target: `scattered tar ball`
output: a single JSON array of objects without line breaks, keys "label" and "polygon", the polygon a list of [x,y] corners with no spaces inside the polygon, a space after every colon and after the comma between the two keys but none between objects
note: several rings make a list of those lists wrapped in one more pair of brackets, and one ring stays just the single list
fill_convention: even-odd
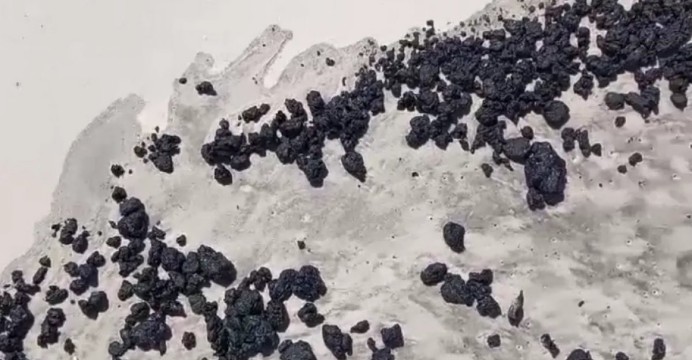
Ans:
[{"label": "scattered tar ball", "polygon": [[501,339],[499,335],[498,334],[494,334],[487,337],[487,343],[490,348],[495,348],[500,347],[501,343]]},{"label": "scattered tar ball", "polygon": [[414,178],[419,177],[419,173],[414,171],[414,172],[411,173],[411,177],[412,177]]},{"label": "scattered tar ball", "polygon": [[58,230],[59,232],[63,224],[58,223],[51,225],[51,227],[50,227],[53,232],[52,236],[55,237],[56,237]]},{"label": "scattered tar ball", "polygon": [[479,298],[477,302],[476,309],[480,316],[485,317],[496,318],[500,316],[502,312],[500,307],[496,300],[490,295],[486,295]]},{"label": "scattered tar ball", "polygon": [[111,196],[114,201],[118,203],[122,202],[123,201],[127,198],[127,193],[125,189],[121,187],[117,186],[113,189]]},{"label": "scattered tar ball", "polygon": [[188,350],[190,350],[196,347],[196,337],[194,333],[188,332],[184,332],[183,336],[181,341],[184,347]]},{"label": "scattered tar ball", "polygon": [[610,93],[607,93],[604,99],[606,106],[611,110],[620,110],[624,108],[625,98],[626,97],[622,94],[613,92],[608,92]]},{"label": "scattered tar ball", "polygon": [[394,326],[387,328],[381,329],[382,343],[387,347],[391,349],[395,349],[404,346],[404,339],[403,335],[402,330],[399,324],[395,324]]},{"label": "scattered tar ball", "polygon": [[590,155],[590,150],[591,146],[589,137],[588,130],[584,129],[580,129],[575,132],[575,139],[577,142],[579,146],[579,148],[584,156],[587,157]]},{"label": "scattered tar ball", "polygon": [[622,174],[626,174],[627,173],[627,169],[626,165],[622,164],[624,165],[620,165],[617,167],[617,171]]},{"label": "scattered tar ball", "polygon": [[545,208],[546,204],[553,206],[564,200],[564,191],[567,183],[566,176],[566,162],[559,156],[548,142],[534,142],[531,146],[529,154],[524,170],[526,183],[529,188],[526,198],[529,209],[536,210]]},{"label": "scattered tar ball", "polygon": [[602,156],[602,145],[599,143],[595,143],[597,144],[593,144],[590,148],[590,153],[594,155],[599,157]]},{"label": "scattered tar ball", "polygon": [[326,294],[327,290],[326,286],[321,277],[319,270],[315,267],[311,265],[304,265],[300,269],[296,274],[292,282],[292,291],[295,296],[303,300],[310,302],[314,302]]},{"label": "scattered tar ball", "polygon": [[304,250],[306,247],[306,245],[304,241],[300,240],[298,242],[297,240],[297,245],[300,250]]},{"label": "scattered tar ball", "polygon": [[111,173],[116,177],[121,177],[125,172],[124,168],[121,165],[117,164],[113,164],[110,168]]},{"label": "scattered tar ball", "polygon": [[241,118],[245,123],[254,122],[258,122],[262,117],[268,113],[270,109],[270,105],[266,104],[262,104],[259,106],[253,106],[243,111],[239,117],[239,121]]},{"label": "scattered tar ball", "polygon": [[73,342],[70,338],[67,338],[64,343],[63,348],[63,349],[66,353],[70,355],[74,354],[76,347]]},{"label": "scattered tar ball", "polygon": [[120,247],[122,240],[123,239],[119,236],[115,236],[108,238],[106,241],[106,245],[110,246],[108,247],[116,248],[116,249]]},{"label": "scattered tar ball", "polygon": [[626,118],[623,116],[617,116],[615,119],[614,123],[617,128],[620,128],[625,125],[626,121]]},{"label": "scattered tar ball", "polygon": [[43,282],[47,273],[49,267],[41,266],[35,273],[32,278],[32,282],[34,285],[38,285]]},{"label": "scattered tar ball", "polygon": [[333,66],[335,65],[335,61],[334,60],[330,58],[326,58],[326,60],[325,61],[327,66]]},{"label": "scattered tar ball", "polygon": [[309,343],[301,340],[294,342],[290,340],[285,340],[278,346],[278,350],[280,354],[280,360],[316,360],[316,358]]},{"label": "scattered tar ball", "polygon": [[142,143],[142,147],[138,145],[133,148],[133,151],[138,158],[143,158],[147,155],[148,151],[144,145],[146,144]]},{"label": "scattered tar ball", "polygon": [[532,140],[534,137],[534,133],[533,129],[529,126],[525,126],[521,129],[521,133],[522,137],[527,138],[525,139]]},{"label": "scattered tar ball", "polygon": [[629,360],[629,358],[626,354],[622,352],[617,352],[615,356],[615,360]]},{"label": "scattered tar ball", "polygon": [[79,276],[78,267],[78,265],[74,262],[71,261],[63,265],[63,268],[66,273],[72,277],[76,277]]},{"label": "scattered tar ball", "polygon": [[76,278],[78,279],[75,279],[70,283],[69,288],[74,294],[79,295],[80,295],[86,292],[89,287],[89,286],[88,282],[80,278]]},{"label": "scattered tar ball", "polygon": [[45,300],[48,304],[53,305],[59,304],[65,301],[68,297],[68,293],[66,289],[61,289],[54,285],[50,285],[45,295]]},{"label": "scattered tar ball", "polygon": [[176,238],[176,242],[179,246],[183,247],[186,246],[187,242],[187,240],[186,235],[182,234]]},{"label": "scattered tar ball", "polygon": [[280,273],[278,278],[273,280],[269,284],[269,294],[271,299],[279,302],[283,302],[287,300],[292,296],[293,292],[292,286],[295,278],[297,274],[297,271],[290,269],[285,269]]},{"label": "scattered tar ball", "polygon": [[39,260],[39,264],[42,266],[47,267],[51,267],[52,263],[51,259],[47,255],[42,257]]},{"label": "scattered tar ball", "polygon": [[108,354],[115,358],[118,358],[125,354],[127,348],[118,342],[114,341],[110,343],[108,347]]},{"label": "scattered tar ball", "polygon": [[348,357],[345,355],[352,355],[352,339],[349,334],[341,332],[339,326],[326,324],[322,326],[322,336],[325,346],[327,347],[337,360],[344,360]]},{"label": "scattered tar ball", "polygon": [[89,265],[97,268],[101,267],[105,265],[106,261],[103,255],[102,255],[97,251],[95,251],[87,258],[86,263]]},{"label": "scattered tar ball", "polygon": [[490,286],[493,283],[494,277],[492,270],[488,269],[483,269],[480,273],[472,272],[469,273],[468,280],[471,281],[477,282],[481,284],[486,286]]},{"label": "scattered tar ball", "polygon": [[592,360],[592,358],[589,352],[581,349],[574,349],[569,355],[566,360]]},{"label": "scattered tar ball", "polygon": [[65,245],[70,245],[74,240],[74,236],[78,229],[78,224],[77,220],[73,218],[70,218],[65,221],[64,225],[60,231],[59,242]]},{"label": "scattered tar ball", "polygon": [[488,163],[484,163],[481,165],[481,169],[486,178],[490,178],[494,170],[491,165],[488,164]]},{"label": "scattered tar ball", "polygon": [[506,157],[510,160],[517,163],[521,164],[525,163],[527,157],[530,149],[531,144],[529,139],[522,137],[514,137],[516,138],[507,139],[503,147],[503,151]]},{"label": "scattered tar ball", "polygon": [[556,358],[559,355],[560,351],[559,349],[549,334],[543,334],[540,338],[540,342],[543,347],[549,352],[552,358]]},{"label": "scattered tar ball", "polygon": [[80,309],[84,315],[91,319],[96,319],[99,313],[102,313],[107,311],[109,307],[109,302],[106,294],[102,291],[96,291],[92,292],[87,300],[79,300],[78,305]]},{"label": "scattered tar ball", "polygon": [[445,277],[444,283],[440,288],[440,294],[445,302],[451,304],[462,304],[468,306],[473,306],[474,296],[469,290],[461,276],[454,274],[450,274]]},{"label": "scattered tar ball", "polygon": [[163,134],[159,136],[156,132],[150,135],[150,140],[154,143],[148,146],[149,154],[147,158],[159,171],[166,173],[172,173],[174,170],[174,166],[173,157],[180,153],[179,145],[181,144],[181,139],[178,135]]},{"label": "scattered tar ball", "polygon": [[566,127],[562,129],[561,134],[560,134],[563,141],[563,150],[566,152],[571,152],[575,147],[575,143],[577,136],[577,132],[571,127]]},{"label": "scattered tar ball", "polygon": [[208,81],[204,81],[200,83],[195,87],[195,88],[199,95],[215,96],[218,94],[217,93],[212,84]]},{"label": "scattered tar ball", "polygon": [[578,307],[582,307],[583,306],[585,302],[583,300],[578,302]]},{"label": "scattered tar ball", "polygon": [[184,85],[185,84],[187,83],[187,78],[183,77],[181,77],[178,81],[179,83]]},{"label": "scattered tar ball", "polygon": [[304,304],[302,308],[298,312],[298,317],[307,327],[312,328],[317,326],[323,323],[325,319],[323,315],[319,313],[317,307],[312,303],[309,302]]},{"label": "scattered tar ball", "polygon": [[82,254],[87,250],[88,246],[88,233],[85,231],[80,234],[80,235],[76,237],[72,244],[72,248],[75,253]]},{"label": "scattered tar ball", "polygon": [[449,246],[452,251],[459,253],[463,252],[465,249],[464,241],[465,235],[465,228],[461,225],[453,222],[449,222],[443,226],[443,236],[445,243]]},{"label": "scattered tar ball", "polygon": [[680,110],[684,110],[687,106],[688,104],[688,100],[685,94],[679,93],[674,93],[670,95],[670,100],[673,105]]},{"label": "scattered tar ball", "polygon": [[[57,343],[59,335],[59,329],[63,326],[66,319],[63,310],[59,308],[49,308],[41,325],[40,333],[37,338],[37,345],[41,347],[46,348],[48,345]],[[10,330],[11,337],[15,337],[13,330]],[[9,329],[18,325],[19,324],[11,324]],[[17,319],[13,316],[10,317],[10,321]],[[2,349],[6,351],[8,349],[4,348]],[[15,303],[17,300],[15,297]]]},{"label": "scattered tar ball", "polygon": [[523,306],[524,304],[524,300],[523,291],[520,291],[519,295],[514,299],[508,311],[508,320],[510,324],[515,327],[518,327],[523,318],[524,314]]},{"label": "scattered tar ball", "polygon": [[447,266],[442,263],[433,263],[429,265],[421,272],[420,277],[424,285],[429,286],[433,286],[438,284],[442,282],[447,274]]},{"label": "scattered tar ball", "polygon": [[341,162],[344,169],[351,175],[361,182],[365,181],[367,173],[362,155],[360,153],[353,151],[349,151],[341,157]]},{"label": "scattered tar ball", "polygon": [[16,284],[23,281],[23,271],[19,270],[15,270],[11,272],[11,280],[13,284]]},{"label": "scattered tar ball", "polygon": [[642,156],[639,152],[634,152],[628,159],[628,163],[632,166],[634,167],[635,166],[639,163],[643,161],[643,157]]},{"label": "scattered tar ball", "polygon": [[362,334],[368,332],[370,328],[370,323],[366,320],[362,320],[357,323],[353,326],[351,327],[350,331],[351,333]]},{"label": "scattered tar ball", "polygon": [[290,319],[286,308],[283,302],[273,300],[267,301],[266,310],[266,314],[267,320],[277,332],[285,332],[290,324]]},{"label": "scattered tar ball", "polygon": [[664,340],[661,338],[656,338],[654,341],[653,346],[651,360],[661,360],[665,358],[666,354],[666,346]]},{"label": "scattered tar ball", "polygon": [[119,289],[117,293],[117,296],[120,301],[124,301],[130,298],[134,295],[134,285],[128,281],[127,280],[123,280]]},{"label": "scattered tar ball", "polygon": [[559,129],[563,126],[569,121],[570,117],[570,113],[569,109],[566,104],[561,101],[557,100],[551,100],[546,106],[543,113],[543,116],[546,122],[551,128],[555,129]]},{"label": "scattered tar ball", "polygon": [[232,174],[225,166],[221,165],[217,165],[214,171],[214,179],[220,184],[224,186],[229,185],[231,185],[233,181]]}]

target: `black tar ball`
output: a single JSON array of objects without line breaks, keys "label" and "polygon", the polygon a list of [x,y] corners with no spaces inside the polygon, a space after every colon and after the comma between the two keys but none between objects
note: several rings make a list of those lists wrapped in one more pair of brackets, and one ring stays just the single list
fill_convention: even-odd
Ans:
[{"label": "black tar ball", "polygon": [[661,360],[665,358],[667,349],[664,340],[661,338],[656,338],[654,341],[653,346],[651,360]]},{"label": "black tar ball", "polygon": [[629,358],[626,354],[622,352],[617,352],[615,356],[615,360],[629,360]]},{"label": "black tar ball", "polygon": [[454,222],[449,222],[443,226],[443,237],[445,242],[453,252],[462,253],[465,249],[464,239],[465,237],[465,228],[461,225]]},{"label": "black tar ball", "polygon": [[231,173],[225,166],[221,165],[217,165],[217,166],[214,170],[214,179],[220,184],[225,186],[227,185],[231,185],[233,181],[232,175]]},{"label": "black tar ball", "polygon": [[420,277],[424,285],[429,286],[433,286],[438,284],[442,282],[447,274],[447,266],[442,263],[434,263],[429,265],[421,272]]},{"label": "black tar ball", "polygon": [[217,93],[212,84],[208,81],[204,81],[200,83],[195,87],[195,88],[199,95],[217,96]]},{"label": "black tar ball", "polygon": [[593,360],[589,352],[581,349],[575,349],[568,355],[567,360]]},{"label": "black tar ball", "polygon": [[562,101],[554,100],[549,102],[544,110],[543,115],[545,120],[548,125],[554,129],[559,129],[563,126],[569,121],[570,117],[569,109]]},{"label": "black tar ball", "polygon": [[114,201],[118,203],[119,203],[127,198],[127,193],[124,188],[117,186],[113,189],[111,197]]},{"label": "black tar ball", "polygon": [[112,174],[116,177],[121,177],[125,172],[124,168],[121,165],[117,164],[113,164],[110,168]]},{"label": "black tar ball", "polygon": [[403,335],[402,330],[399,324],[396,324],[391,327],[381,329],[382,340],[385,346],[391,349],[395,349],[404,346],[404,339]]},{"label": "black tar ball", "polygon": [[351,327],[350,332],[352,333],[361,334],[365,333],[370,330],[370,325],[368,321],[366,320],[362,320],[357,323]]},{"label": "black tar ball", "polygon": [[494,334],[487,337],[487,343],[490,348],[495,348],[500,346],[501,344],[501,339],[499,335],[498,334]]}]

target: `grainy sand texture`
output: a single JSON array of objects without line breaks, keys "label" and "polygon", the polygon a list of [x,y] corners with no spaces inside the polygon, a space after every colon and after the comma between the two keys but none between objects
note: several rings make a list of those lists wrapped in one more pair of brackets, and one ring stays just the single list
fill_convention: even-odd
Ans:
[{"label": "grainy sand texture", "polygon": [[[324,159],[330,172],[322,188],[311,188],[296,166],[282,166],[274,155],[254,158],[251,169],[234,173],[234,185],[222,187],[213,180],[213,170],[200,158],[200,146],[212,138],[220,118],[229,119],[232,129],[258,130],[260,125],[235,122],[238,114],[249,106],[266,103],[279,110],[286,98],[304,99],[309,90],[318,89],[327,98],[353,86],[353,75],[379,46],[369,38],[341,48],[319,43],[293,58],[271,88],[263,84],[267,71],[291,38],[290,31],[271,25],[231,64],[216,64],[211,56],[201,52],[179,76],[188,78],[186,85],[170,78],[171,92],[164,131],[183,138],[174,173],[164,174],[136,158],[131,149],[148,135],[138,120],[146,101],[134,94],[115,101],[82,131],[69,150],[48,216],[36,225],[36,240],[28,252],[7,267],[1,279],[8,282],[10,270],[21,269],[32,275],[41,256],[49,253],[54,263],[44,284],[69,285],[69,280],[60,267],[67,261],[83,262],[91,250],[98,250],[108,258],[113,251],[103,243],[116,232],[106,222],[118,219],[117,205],[110,200],[111,186],[121,186],[144,202],[153,222],[168,233],[167,243],[184,233],[190,250],[207,243],[233,260],[241,277],[263,265],[274,272],[311,263],[319,268],[330,290],[316,303],[328,322],[345,329],[366,318],[372,325],[369,335],[354,335],[354,360],[371,358],[364,341],[385,326],[401,323],[407,344],[396,352],[397,359],[550,359],[538,340],[541,334],[550,333],[565,357],[575,348],[587,348],[595,359],[613,359],[616,351],[625,351],[634,359],[650,358],[653,338],[664,337],[670,359],[692,359],[692,246],[690,242],[692,187],[689,110],[681,113],[667,101],[670,91],[662,85],[660,113],[646,122],[629,110],[608,111],[602,101],[606,90],[596,88],[588,102],[569,91],[561,99],[572,108],[570,126],[588,128],[592,140],[604,144],[603,156],[584,159],[579,152],[563,153],[557,130],[550,129],[542,118],[532,113],[518,123],[532,125],[537,138],[550,142],[567,162],[568,182],[565,202],[542,212],[527,210],[523,170],[497,167],[489,181],[480,170],[480,164],[491,160],[491,149],[482,149],[471,155],[454,144],[445,152],[430,144],[413,151],[404,141],[412,114],[396,111],[396,101],[387,92],[386,113],[372,118],[369,131],[359,146],[369,175],[362,185],[344,171],[339,162],[342,151],[337,142],[327,142]],[[447,263],[451,271],[464,274],[488,268],[495,272],[493,295],[505,313],[514,299],[523,289],[525,318],[518,328],[510,327],[505,316],[494,320],[480,317],[475,309],[444,303],[437,288],[422,285],[419,272],[434,261]],[[122,303],[115,297],[121,278],[110,261],[99,273],[100,286],[111,300],[111,309],[94,321],[83,316],[76,305],[63,304],[68,319],[61,332],[75,341],[77,359],[108,359],[107,344],[115,339],[134,298]],[[165,355],[130,351],[123,359],[211,359],[202,319],[192,314],[167,320],[174,332]],[[71,216],[93,233],[87,254],[79,256],[50,236],[50,225]],[[301,304],[293,298],[286,303],[293,324],[281,339],[300,339],[310,342],[318,359],[332,359],[317,329],[308,329],[295,316]],[[457,255],[442,242],[442,226],[452,220],[466,225],[466,252]],[[494,24],[498,13],[524,15],[532,1],[497,0],[476,18],[488,14]],[[36,325],[27,336],[26,353],[30,359],[68,359],[58,345],[44,350],[34,344],[39,329]],[[645,160],[624,175],[614,170],[637,150]],[[626,92],[637,88],[631,76],[625,75],[607,90]],[[188,352],[179,342],[184,330],[196,332],[198,347]],[[193,86],[203,80],[212,82],[219,96],[199,96]],[[49,305],[37,299],[29,305],[39,322]],[[502,347],[489,350],[485,338],[493,332],[502,335]],[[134,172],[117,179],[108,172],[112,162]],[[204,289],[208,298],[222,300],[223,288]],[[626,126],[616,129],[612,122],[617,115],[627,116]],[[300,251],[295,243],[304,240],[308,249]],[[520,131],[510,124],[507,138]],[[325,64],[326,56],[336,61],[332,68]],[[481,104],[475,97],[472,114]]]}]

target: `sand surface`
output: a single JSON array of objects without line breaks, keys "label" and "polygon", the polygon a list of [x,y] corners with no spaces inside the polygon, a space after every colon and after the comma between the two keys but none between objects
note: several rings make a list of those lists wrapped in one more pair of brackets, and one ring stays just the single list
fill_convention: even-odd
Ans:
[{"label": "sand surface", "polygon": [[63,162],[71,144],[80,131],[115,99],[134,93],[142,97],[147,104],[137,117],[151,126],[166,121],[171,79],[179,76],[199,50],[214,55],[220,69],[240,55],[250,41],[271,24],[278,24],[292,31],[293,37],[270,70],[267,79],[272,86],[291,58],[315,43],[326,42],[343,47],[369,35],[384,43],[394,41],[411,27],[434,18],[441,24],[458,21],[483,8],[490,0],[429,0],[423,8],[414,0],[387,0],[381,1],[355,0],[326,4],[319,0],[280,1],[260,0],[239,3],[225,0],[180,1],[152,0],[145,2],[134,0],[105,1],[69,0],[58,2],[47,0],[0,0],[0,46],[7,55],[0,57],[0,123],[5,131],[0,132],[0,197],[0,232],[3,249],[0,259],[0,269],[29,248],[36,220],[48,214],[53,190],[57,185]]},{"label": "sand surface", "polygon": [[[588,128],[593,141],[604,143],[604,157],[584,159],[577,152],[561,154],[568,164],[567,200],[559,206],[543,212],[530,212],[525,205],[523,171],[497,168],[489,182],[478,168],[491,157],[487,149],[472,156],[453,146],[445,153],[429,145],[414,151],[403,142],[411,114],[395,112],[395,102],[387,94],[387,113],[373,118],[370,130],[359,147],[368,168],[368,179],[362,186],[339,166],[341,151],[337,143],[327,144],[324,157],[330,172],[322,189],[312,189],[295,166],[281,166],[274,156],[253,159],[253,167],[235,175],[234,186],[221,187],[212,179],[212,170],[200,159],[199,148],[212,134],[220,117],[233,119],[246,107],[263,101],[278,109],[285,98],[303,99],[308,90],[319,89],[326,97],[341,90],[341,77],[350,76],[376,48],[367,39],[341,49],[319,44],[294,57],[273,87],[265,88],[262,78],[292,35],[278,26],[268,28],[231,64],[218,64],[208,55],[200,53],[184,72],[189,84],[182,85],[169,78],[172,88],[165,131],[183,137],[182,153],[175,158],[176,171],[168,176],[138,162],[130,150],[144,135],[138,118],[145,106],[144,99],[133,95],[116,101],[84,130],[70,148],[48,215],[36,228],[36,241],[29,251],[6,269],[3,279],[16,267],[33,274],[40,256],[49,253],[55,263],[44,284],[68,285],[68,278],[58,265],[85,260],[50,237],[49,225],[71,216],[92,231],[103,230],[105,235],[91,238],[90,247],[108,256],[113,252],[102,243],[112,233],[106,221],[117,218],[116,206],[109,198],[111,185],[121,185],[144,202],[153,221],[159,221],[171,242],[180,232],[188,235],[188,248],[209,243],[233,260],[241,276],[262,265],[276,271],[310,263],[319,267],[330,291],[316,303],[329,322],[347,328],[364,317],[371,321],[373,333],[395,322],[402,323],[407,345],[396,352],[397,359],[548,359],[537,338],[548,331],[562,350],[561,358],[579,346],[590,350],[595,359],[611,359],[618,350],[638,359],[649,358],[654,337],[665,337],[669,359],[692,359],[692,320],[687,310],[692,299],[692,245],[689,241],[692,188],[688,185],[691,161],[689,112],[681,113],[668,102],[669,90],[661,85],[661,111],[646,124],[636,113],[607,111],[601,100],[605,92],[598,88],[588,102],[568,92],[563,99],[572,108],[571,126]],[[521,289],[525,296],[525,320],[519,328],[511,328],[504,317],[494,320],[479,317],[475,309],[443,303],[437,289],[423,286],[417,276],[422,268],[432,261],[443,261],[462,274],[487,268],[495,270],[494,296],[505,311]],[[100,284],[111,300],[111,310],[94,321],[86,319],[76,306],[64,305],[68,319],[62,333],[74,339],[79,359],[108,359],[105,348],[116,336],[130,302],[120,303],[115,295],[121,280],[111,264],[99,272]],[[204,322],[193,314],[184,319],[170,319],[174,334],[164,359],[198,359],[211,355],[204,342]],[[332,358],[322,343],[319,331],[307,329],[295,316],[299,302],[287,302],[293,324],[282,338],[309,340],[319,360]],[[441,239],[441,226],[451,219],[467,225],[467,252],[452,254]],[[519,122],[531,124],[537,135],[560,150],[559,135],[534,114]],[[33,359],[66,359],[56,346],[45,351],[34,346],[37,327],[27,337],[28,356]],[[645,161],[623,176],[614,170],[634,151],[642,152]],[[218,97],[199,97],[192,85],[203,79],[214,82]],[[178,342],[183,331],[196,331],[200,346],[187,353]],[[369,359],[364,336],[355,336],[353,359]],[[119,180],[112,177],[107,166],[114,161],[135,172]],[[491,350],[484,344],[487,334],[500,333],[503,347]],[[513,0],[495,0],[496,7],[520,13],[524,10]],[[637,85],[625,76],[610,90],[629,91]],[[158,353],[131,352],[124,359],[159,359]],[[40,320],[47,307],[42,301],[32,301],[31,308]],[[612,119],[621,113],[629,118],[625,127],[615,130]],[[210,300],[222,297],[222,288],[213,288],[205,293]],[[306,240],[309,251],[298,251],[296,240]],[[335,68],[324,65],[325,55],[337,60]],[[508,137],[517,130],[510,125]]]}]

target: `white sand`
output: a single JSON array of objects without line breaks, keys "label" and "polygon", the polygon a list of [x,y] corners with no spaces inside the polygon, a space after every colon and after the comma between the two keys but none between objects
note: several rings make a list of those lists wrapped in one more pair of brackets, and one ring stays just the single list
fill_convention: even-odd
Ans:
[{"label": "white sand", "polygon": [[[113,100],[131,93],[139,94],[148,104],[140,116],[150,123],[164,122],[171,81],[180,74],[199,50],[214,55],[221,67],[238,56],[252,39],[270,24],[278,24],[292,31],[293,37],[268,78],[272,84],[291,58],[311,45],[323,41],[343,47],[369,35],[384,43],[394,41],[412,26],[421,25],[428,19],[436,19],[441,26],[450,21],[457,22],[483,7],[490,0],[429,0],[423,8],[414,0],[391,0],[374,2],[363,0],[328,3],[319,0],[285,1],[261,0],[241,3],[223,0],[175,1],[152,0],[145,2],[132,0],[91,2],[82,0],[49,1],[45,0],[0,0],[0,47],[5,55],[0,58],[0,122],[5,130],[0,133],[0,231],[3,249],[0,259],[0,268],[27,250],[31,242],[34,222],[48,213],[48,206],[70,144],[79,132]],[[26,145],[27,138],[16,134],[32,134],[31,146]]]},{"label": "white sand", "polygon": [[[84,131],[71,147],[49,216],[38,225],[37,244],[13,265],[32,273],[41,254],[50,253],[55,265],[46,282],[67,285],[67,276],[56,266],[77,257],[48,236],[48,224],[70,215],[79,218],[90,229],[106,229],[105,221],[116,217],[115,206],[108,200],[110,184],[121,184],[145,202],[151,215],[172,238],[183,231],[188,235],[190,249],[207,242],[228,255],[242,274],[263,264],[274,270],[311,263],[320,267],[330,290],[317,304],[330,322],[345,328],[366,317],[377,332],[381,326],[401,321],[408,345],[396,353],[398,359],[548,359],[537,338],[549,331],[565,355],[578,346],[586,347],[597,358],[611,359],[617,350],[626,351],[633,358],[649,358],[654,336],[666,338],[669,359],[692,358],[692,324],[688,309],[692,296],[692,245],[689,241],[692,188],[685,183],[690,180],[690,147],[685,135],[692,131],[688,116],[670,106],[667,87],[662,86],[661,112],[647,125],[633,112],[620,111],[629,118],[623,130],[612,127],[615,114],[602,105],[603,90],[597,89],[589,103],[569,93],[564,99],[573,108],[571,126],[587,126],[593,141],[605,144],[604,157],[584,160],[577,154],[563,155],[568,162],[569,183],[566,202],[556,208],[536,213],[526,210],[522,171],[497,170],[488,182],[477,168],[490,157],[486,151],[470,156],[454,146],[444,153],[430,145],[414,152],[403,141],[410,114],[391,111],[372,120],[371,129],[360,147],[368,168],[368,180],[362,187],[339,166],[340,148],[333,142],[325,150],[330,173],[322,190],[311,189],[297,168],[279,165],[273,156],[255,160],[252,168],[236,176],[234,186],[223,188],[212,181],[210,168],[201,161],[198,149],[222,115],[232,119],[247,105],[267,101],[276,110],[285,97],[302,98],[312,87],[330,95],[339,90],[341,75],[352,73],[359,65],[357,53],[368,47],[367,41],[339,50],[321,45],[297,56],[271,90],[255,84],[249,76],[261,77],[288,37],[287,32],[266,30],[239,59],[222,72],[210,74],[211,57],[201,54],[184,73],[191,81],[185,86],[173,82],[167,130],[183,136],[183,153],[175,158],[177,169],[173,175],[164,175],[136,161],[130,150],[139,131],[137,117],[144,105],[140,98],[132,96],[115,103]],[[505,319],[481,319],[474,309],[444,304],[436,289],[423,287],[417,273],[430,261],[442,261],[464,274],[487,267],[495,270],[494,295],[505,311],[521,288],[524,292],[526,319],[518,329],[510,328]],[[120,281],[111,265],[99,277],[112,302],[112,310],[96,321],[86,320],[74,306],[66,306],[68,321],[63,331],[75,340],[80,359],[106,359],[105,345],[115,338],[129,301],[121,305],[114,296]],[[201,320],[193,315],[184,320],[173,319],[174,336],[165,359],[197,359],[207,355]],[[452,254],[441,240],[440,227],[451,218],[467,225],[467,253]],[[308,330],[295,318],[298,302],[289,302],[293,325],[286,336],[310,341],[319,359],[331,359],[316,330]],[[645,161],[625,176],[614,171],[634,151],[641,151]],[[199,97],[191,84],[210,77],[217,87],[219,97]],[[31,347],[36,329],[29,334],[29,358],[64,359],[62,352]],[[120,161],[135,172],[121,180],[113,180],[103,162]],[[534,115],[527,118],[539,138],[557,139],[558,135]],[[180,336],[191,329],[197,333],[200,347],[189,353],[181,349]],[[488,350],[484,338],[493,331],[502,335],[502,348]],[[354,359],[368,359],[363,336],[356,336]],[[104,237],[92,241],[89,247],[109,255],[112,251],[103,245]],[[158,354],[131,353],[126,359],[159,359]],[[31,303],[39,319],[46,306],[38,300]],[[303,238],[311,252],[300,252],[294,243]],[[497,1],[502,9],[517,8],[514,0]],[[337,66],[327,69],[322,57],[336,58]],[[633,86],[625,78],[619,89]],[[211,289],[209,297],[220,294],[220,289]],[[418,171],[421,176],[412,180],[411,171]],[[386,106],[392,110],[394,103],[389,97]],[[314,56],[318,47],[324,56]]]}]

